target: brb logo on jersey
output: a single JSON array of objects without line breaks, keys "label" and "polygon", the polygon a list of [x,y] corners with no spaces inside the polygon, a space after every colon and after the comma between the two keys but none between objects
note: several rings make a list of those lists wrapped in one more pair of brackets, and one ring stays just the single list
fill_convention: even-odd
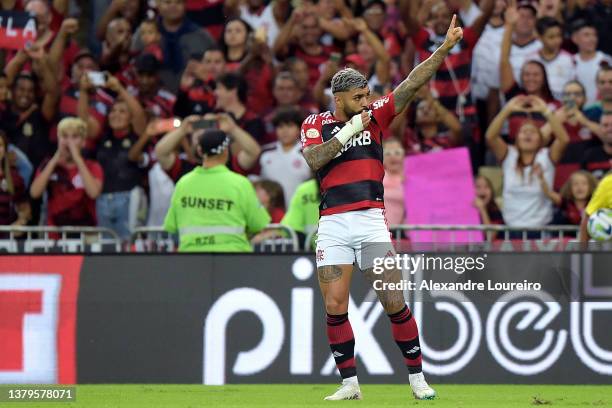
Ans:
[{"label": "brb logo on jersey", "polygon": [[335,158],[339,157],[350,148],[358,146],[367,146],[372,144],[371,131],[363,131],[349,139],[345,145],[335,157]]}]

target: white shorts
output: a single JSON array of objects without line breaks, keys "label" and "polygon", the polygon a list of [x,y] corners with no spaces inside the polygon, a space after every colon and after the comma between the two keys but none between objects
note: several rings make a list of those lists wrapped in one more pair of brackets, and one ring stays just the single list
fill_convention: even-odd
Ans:
[{"label": "white shorts", "polygon": [[[376,208],[360,210],[337,214],[321,216],[318,227],[316,247],[316,259],[317,267],[329,265],[351,265],[356,261],[361,270],[372,267],[372,255],[385,257],[389,250],[393,250],[391,236],[385,216],[384,209]],[[367,252],[364,257],[364,261],[362,266],[362,251]]]}]

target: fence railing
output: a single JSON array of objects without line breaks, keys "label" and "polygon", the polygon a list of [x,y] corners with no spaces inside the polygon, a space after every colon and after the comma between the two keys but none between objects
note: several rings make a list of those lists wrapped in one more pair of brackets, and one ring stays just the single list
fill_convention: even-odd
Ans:
[{"label": "fence railing", "polygon": [[[278,252],[284,253],[289,252],[297,252],[299,249],[299,241],[296,232],[292,229],[284,225],[278,224],[270,224],[262,231],[261,240],[253,244],[253,248],[255,252],[269,252],[273,253]],[[138,252],[173,252],[177,250],[178,246],[178,236],[174,234],[170,234],[159,227],[141,227],[135,229],[132,235],[132,250]]]},{"label": "fence railing", "polygon": [[[513,227],[501,225],[391,225],[390,229],[394,242],[399,250],[407,251],[416,250],[490,250],[494,249],[510,251],[524,249],[564,250],[575,244],[579,229],[575,226]],[[129,242],[123,242],[114,231],[106,228],[69,226],[64,227],[38,226],[34,227],[14,226],[0,226],[0,253],[86,253],[109,252],[175,252],[178,248],[178,236],[166,232],[160,227],[140,227],[135,229]],[[276,253],[297,252],[301,250],[297,234],[291,228],[278,224],[271,224],[265,229],[258,242],[253,244],[254,252]],[[313,251],[312,239],[316,233],[316,228],[306,236],[304,250]]]},{"label": "fence railing", "polygon": [[[563,243],[578,238],[579,226],[567,225],[553,225],[538,227],[513,227],[502,225],[404,225],[390,225],[389,229],[395,244],[404,244],[404,248],[408,245],[412,249],[420,249],[427,250],[464,248],[469,249],[480,248],[492,248],[495,241],[502,242],[518,241],[529,243],[535,240],[545,241],[556,240],[555,242]],[[306,236],[306,251],[315,250],[311,246],[312,239],[318,231],[314,230]]]},{"label": "fence railing", "polygon": [[77,253],[100,252],[122,252],[122,242],[118,235],[111,229],[98,227],[62,226],[64,227],[46,226],[0,226],[0,252],[17,253]]}]

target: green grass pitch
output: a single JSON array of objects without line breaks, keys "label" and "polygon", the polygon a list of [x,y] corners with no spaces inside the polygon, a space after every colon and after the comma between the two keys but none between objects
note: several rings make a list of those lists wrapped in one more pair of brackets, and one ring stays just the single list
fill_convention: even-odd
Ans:
[{"label": "green grass pitch", "polygon": [[554,385],[434,385],[439,397],[432,401],[416,401],[412,396],[408,385],[360,385],[364,399],[360,401],[341,401],[337,402],[323,401],[323,397],[335,391],[336,385],[238,385],[216,386],[182,385],[78,385],[77,390],[77,401],[73,403],[2,403],[0,406],[13,406],[17,408],[35,407],[46,408],[60,407],[91,408],[162,408],[255,407],[328,407],[337,405],[363,407],[451,407],[455,408],[490,407],[496,408],[509,407],[531,407],[543,405],[550,407],[612,407],[612,386]]}]

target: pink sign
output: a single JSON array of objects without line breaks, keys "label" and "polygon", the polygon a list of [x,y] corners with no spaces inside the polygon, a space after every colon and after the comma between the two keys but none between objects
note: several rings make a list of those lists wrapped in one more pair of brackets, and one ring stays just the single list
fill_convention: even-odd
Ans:
[{"label": "pink sign", "polygon": [[[405,159],[404,168],[405,173],[404,190],[404,198],[407,223],[411,225],[428,224],[458,225],[480,225],[480,218],[477,209],[473,206],[475,191],[468,148],[454,148],[433,153],[410,156]],[[483,233],[476,231],[410,231],[409,235],[411,242],[453,242],[458,243],[483,242]]]}]

